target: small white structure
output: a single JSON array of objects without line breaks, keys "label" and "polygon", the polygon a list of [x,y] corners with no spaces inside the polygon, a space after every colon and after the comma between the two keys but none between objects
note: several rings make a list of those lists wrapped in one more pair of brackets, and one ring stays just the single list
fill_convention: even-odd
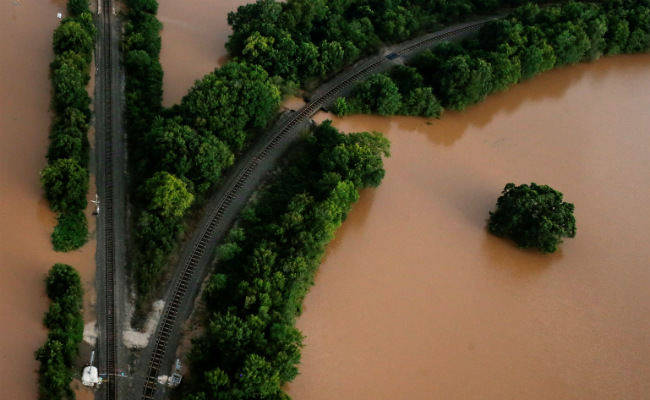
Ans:
[{"label": "small white structure", "polygon": [[99,384],[99,378],[97,368],[93,366],[88,366],[83,369],[82,378],[82,384],[86,386],[91,386],[91,387]]},{"label": "small white structure", "polygon": [[57,13],[57,16],[60,20],[62,17],[62,13]]},{"label": "small white structure", "polygon": [[175,366],[175,370],[172,374],[168,379],[168,386],[173,387],[177,387],[180,383],[182,379],[181,370],[182,370],[182,366],[179,359],[177,359],[176,362]]},{"label": "small white structure", "polygon": [[96,205],[96,209],[93,215],[98,215],[100,211],[100,203],[97,193],[96,196],[96,198],[97,199],[93,200],[90,201]]},{"label": "small white structure", "polygon": [[82,383],[83,385],[92,387],[100,384],[100,380],[98,375],[98,371],[96,367],[92,366],[94,359],[94,351],[92,351],[90,361],[90,365],[84,368],[82,374]]}]

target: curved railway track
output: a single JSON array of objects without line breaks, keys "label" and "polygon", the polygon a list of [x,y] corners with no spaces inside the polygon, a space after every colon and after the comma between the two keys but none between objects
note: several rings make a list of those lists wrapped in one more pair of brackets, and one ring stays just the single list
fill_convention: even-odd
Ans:
[{"label": "curved railway track", "polygon": [[111,400],[117,399],[116,374],[117,366],[115,308],[115,254],[113,174],[114,167],[113,158],[113,128],[112,121],[113,117],[112,102],[112,66],[111,0],[102,0],[100,4],[101,22],[103,30],[103,40],[101,58],[103,99],[104,137],[104,152],[103,156],[104,164],[103,172],[104,182],[104,190],[102,202],[102,209],[105,237],[105,353],[104,357],[107,376],[106,389],[106,399]]},{"label": "curved railway track", "polygon": [[[303,107],[290,118],[283,126],[267,139],[267,143],[258,151],[249,163],[245,165],[224,196],[213,209],[209,223],[202,231],[189,257],[185,262],[179,279],[162,315],[163,318],[156,335],[151,358],[148,365],[148,371],[146,375],[141,400],[153,400],[156,390],[157,379],[170,335],[174,326],[181,303],[193,277],[196,267],[208,248],[209,243],[226,210],[233,202],[236,195],[253,172],[283,137],[295,127],[313,115],[336,94],[366,74],[374,70],[390,60],[382,57],[348,76]],[[438,33],[406,45],[393,54],[402,55],[427,46],[437,41],[453,36],[480,28],[488,20],[483,20]]]}]

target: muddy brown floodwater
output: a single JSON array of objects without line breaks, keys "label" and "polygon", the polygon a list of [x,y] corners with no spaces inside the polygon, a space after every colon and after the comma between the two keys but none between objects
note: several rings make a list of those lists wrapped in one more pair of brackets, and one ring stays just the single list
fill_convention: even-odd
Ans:
[{"label": "muddy brown floodwater", "polygon": [[[365,190],[328,250],[297,326],[307,335],[299,375],[287,389],[294,400],[345,399],[459,399],[586,399],[650,399],[650,87],[650,55],[613,57],[548,73],[459,113],[446,113],[440,121],[412,118],[353,117],[333,120],[342,131],[382,130],[392,142],[392,157],[386,161],[386,178],[377,190]],[[564,193],[565,200],[576,204],[577,238],[567,240],[555,255],[518,250],[512,243],[486,234],[485,221],[504,185],[508,182],[547,184]]]},{"label": "muddy brown floodwater", "polygon": [[[80,250],[67,254],[53,252],[49,238],[56,223],[55,216],[49,209],[39,184],[39,171],[44,167],[48,142],[50,87],[48,76],[49,66],[53,56],[51,48],[52,33],[60,22],[56,13],[65,13],[65,0],[49,1],[13,0],[0,3],[0,125],[0,371],[0,386],[3,399],[37,399],[37,363],[34,359],[34,351],[45,342],[47,332],[41,322],[49,304],[45,291],[43,279],[52,265],[59,262],[70,264],[79,270],[86,293],[84,316],[87,322],[94,319],[92,307],[94,292],[93,288],[95,244],[94,239]],[[89,217],[89,230],[94,236],[95,220]],[[91,192],[88,197],[94,199],[94,180],[91,175]],[[93,207],[89,207],[86,214],[90,216]],[[85,393],[79,398],[89,398]]]},{"label": "muddy brown floodwater", "polygon": [[227,14],[232,11],[236,11],[237,7],[250,2],[246,0],[188,0],[184,1],[170,0],[159,0],[158,18],[164,25],[162,36],[161,62],[164,72],[164,96],[163,104],[168,107],[179,102],[192,86],[194,82],[224,63],[228,57],[224,46],[232,31],[227,22]]}]

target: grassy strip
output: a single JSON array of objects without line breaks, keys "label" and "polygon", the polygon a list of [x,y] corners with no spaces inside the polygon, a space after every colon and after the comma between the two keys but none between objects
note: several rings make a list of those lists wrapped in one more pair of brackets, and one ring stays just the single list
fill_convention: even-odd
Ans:
[{"label": "grassy strip", "polygon": [[55,264],[49,272],[45,279],[47,296],[53,301],[44,317],[45,326],[50,330],[46,343],[35,352],[35,359],[40,362],[39,373],[39,400],[75,399],[74,393],[70,386],[72,379],[72,365],[78,354],[78,346],[83,338],[83,318],[82,314],[83,298],[83,291],[79,274],[74,268],[65,264]]},{"label": "grassy strip", "polygon": [[532,5],[519,8],[508,18],[486,24],[477,36],[460,44],[444,43],[429,51],[423,52],[406,66],[399,66],[385,74],[377,74],[356,86],[349,97],[336,99],[336,111],[339,116],[360,113],[387,115],[419,115],[431,117],[438,117],[444,108],[459,110],[483,100],[490,93],[507,89],[511,85],[529,79],[547,70],[583,61],[592,61],[603,55],[644,52],[650,51],[650,6],[647,0],[620,1],[614,0],[599,4],[571,2],[560,6],[539,7]]},{"label": "grassy strip", "polygon": [[68,11],[72,17],[65,18],[53,34],[53,48],[55,56],[50,66],[53,93],[51,106],[54,112],[54,116],[49,137],[50,142],[47,154],[48,163],[41,172],[41,182],[51,209],[58,214],[58,223],[52,236],[52,243],[56,251],[68,251],[76,249],[86,243],[88,236],[87,221],[83,211],[87,206],[86,195],[88,188],[88,158],[89,144],[87,134],[91,115],[90,106],[91,101],[86,89],[90,76],[90,66],[94,44],[95,27],[86,1],[72,0],[68,4]]}]

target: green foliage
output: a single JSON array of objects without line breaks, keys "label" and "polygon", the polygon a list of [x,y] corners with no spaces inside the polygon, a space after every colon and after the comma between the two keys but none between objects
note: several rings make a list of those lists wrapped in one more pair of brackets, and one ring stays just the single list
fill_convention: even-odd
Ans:
[{"label": "green foliage", "polygon": [[63,345],[59,342],[54,340],[48,339],[44,346],[39,349],[35,352],[36,361],[40,361],[39,376],[39,400],[51,400],[70,399],[74,398],[74,393],[70,387],[72,380],[72,376],[65,364],[62,351]]},{"label": "green foliage", "polygon": [[46,291],[49,298],[56,302],[66,299],[77,299],[75,303],[70,304],[71,307],[76,306],[81,308],[81,299],[83,295],[83,290],[80,277],[77,271],[72,267],[66,264],[56,263],[51,269],[45,279]]},{"label": "green foliage", "polygon": [[[313,283],[313,276],[326,246],[358,197],[357,190],[369,185],[376,186],[384,175],[381,157],[388,155],[389,142],[379,134],[362,133],[342,135],[328,122],[312,129],[312,136],[294,151],[291,161],[252,205],[243,212],[237,228],[232,229],[227,241],[219,250],[219,273],[210,277],[204,293],[209,319],[205,336],[195,341],[190,354],[195,389],[186,399],[228,399],[249,398],[282,399],[288,398],[281,390],[282,385],[296,377],[303,337],[293,324],[306,292]],[[327,162],[336,152],[339,157],[334,163]]]},{"label": "green foliage", "polygon": [[81,23],[73,19],[66,19],[61,24],[54,32],[53,39],[53,46],[55,54],[62,54],[66,52],[74,52],[83,56],[88,64],[91,62],[94,45],[92,33],[89,33]]},{"label": "green foliage", "polygon": [[[352,182],[355,188],[368,187],[377,187],[385,174],[382,157],[390,156],[389,148],[391,143],[380,133],[353,133],[342,137],[332,125],[330,121],[326,121],[314,129],[314,137],[319,141],[331,141],[337,145],[323,148],[319,156],[319,161],[324,171],[335,173],[343,179]],[[336,141],[332,137],[339,137]]]},{"label": "green foliage", "polygon": [[354,100],[354,110],[363,113],[376,113],[380,115],[391,115],[396,113],[401,107],[401,95],[398,88],[388,76],[381,74],[376,74],[367,80],[357,85],[352,91],[351,96]]},{"label": "green foliage", "polygon": [[51,209],[60,213],[58,218],[59,222],[52,235],[53,247],[58,251],[69,251],[80,247],[87,241],[87,221],[82,211],[86,205],[85,193],[88,187],[88,158],[89,144],[87,136],[88,124],[91,115],[90,108],[91,99],[86,90],[90,77],[89,66],[94,48],[93,38],[96,30],[86,0],[69,0],[68,11],[75,17],[64,19],[53,35],[54,61],[50,64],[52,88],[52,107],[55,113],[50,134],[50,143],[47,154],[48,164],[42,172],[41,179]]},{"label": "green foliage", "polygon": [[213,135],[205,136],[199,134],[187,125],[183,125],[180,116],[169,119],[158,118],[154,121],[152,129],[147,135],[146,140],[149,144],[149,159],[157,169],[163,170],[178,177],[186,182],[198,193],[204,193],[208,188],[219,180],[222,170],[230,166],[234,161],[234,156],[228,147]]},{"label": "green foliage", "polygon": [[490,213],[488,224],[489,231],[498,236],[505,236],[511,238],[522,248],[536,248],[543,253],[551,253],[556,251],[558,244],[562,243],[562,238],[574,238],[576,231],[573,203],[563,202],[563,194],[545,185],[538,185],[534,183],[516,186],[508,182],[497,202],[497,210]]},{"label": "green foliage", "polygon": [[58,218],[58,223],[52,234],[52,242],[55,251],[67,252],[68,251],[75,250],[83,246],[88,241],[88,229],[86,217],[82,210],[75,212],[68,212],[59,214]]},{"label": "green foliage", "polygon": [[278,109],[280,100],[280,92],[270,79],[268,73],[258,66],[235,62],[230,62],[198,81],[186,96],[182,99],[181,110],[185,123],[204,136],[214,136],[221,141],[227,144],[233,152],[241,150],[248,137],[246,131],[253,128],[261,128],[267,125]]},{"label": "green foliage", "polygon": [[41,182],[51,209],[56,212],[76,212],[85,209],[87,204],[86,195],[88,188],[88,172],[78,164],[77,160],[69,159],[58,159],[53,163],[45,167],[41,173]]},{"label": "green foliage", "polygon": [[73,16],[78,16],[84,13],[90,12],[88,0],[68,0],[67,7],[68,13]]},{"label": "green foliage", "polygon": [[491,92],[504,90],[512,85],[555,67],[599,58],[603,54],[645,51],[650,50],[650,8],[645,0],[629,1],[610,0],[602,5],[573,2],[541,8],[531,3],[519,8],[508,18],[489,22],[482,27],[479,35],[460,44],[443,43],[418,55],[406,66],[398,66],[386,74],[397,87],[402,97],[400,106],[380,109],[378,104],[385,103],[392,105],[396,103],[391,91],[392,84],[375,76],[357,85],[350,97],[337,100],[335,109],[340,116],[355,113],[363,113],[439,116],[443,107],[459,111],[482,100]]},{"label": "green foliage", "polygon": [[186,209],[192,204],[194,197],[187,189],[186,184],[173,175],[163,171],[157,173],[146,181],[139,190],[140,194],[147,206],[147,210],[162,217],[182,217]]},{"label": "green foliage", "polygon": [[67,64],[63,64],[58,68],[52,72],[53,101],[52,101],[54,109],[59,113],[64,113],[66,109],[73,108],[87,112],[91,100],[86,90],[86,85],[88,82],[88,75],[82,71],[77,70]]},{"label": "green foliage", "polygon": [[47,295],[53,301],[44,317],[44,323],[50,331],[46,343],[35,352],[35,359],[40,362],[39,373],[39,399],[55,400],[66,399],[74,399],[74,393],[70,387],[72,376],[70,369],[78,353],[78,345],[83,337],[83,318],[81,312],[83,301],[83,290],[78,272],[70,266],[65,264],[55,264],[50,270],[45,279]]},{"label": "green foliage", "polygon": [[48,163],[52,164],[59,159],[73,159],[79,165],[83,167],[87,167],[89,155],[88,154],[89,144],[86,133],[86,129],[82,130],[63,122],[55,122],[50,135],[50,142],[47,154]]},{"label": "green foliage", "polygon": [[412,67],[399,66],[390,71],[389,75],[379,74],[374,75],[366,81],[359,83],[352,91],[349,98],[338,98],[335,104],[335,111],[340,116],[357,113],[373,113],[381,115],[420,115],[430,117],[438,117],[442,114],[443,108],[433,94],[431,87],[425,87],[423,77]]},{"label": "green foliage", "polygon": [[401,41],[419,34],[426,30],[440,28],[441,24],[460,20],[477,11],[490,12],[500,7],[510,6],[518,1],[502,0],[483,1],[473,0],[459,0],[442,2],[423,0],[343,0],[331,1],[317,0],[293,0],[282,2],[271,0],[264,0],[240,6],[235,13],[229,13],[228,22],[234,30],[226,45],[231,57],[262,66],[270,75],[278,75],[287,80],[297,81],[304,85],[314,79],[320,79],[366,55],[378,50],[382,42]]}]

